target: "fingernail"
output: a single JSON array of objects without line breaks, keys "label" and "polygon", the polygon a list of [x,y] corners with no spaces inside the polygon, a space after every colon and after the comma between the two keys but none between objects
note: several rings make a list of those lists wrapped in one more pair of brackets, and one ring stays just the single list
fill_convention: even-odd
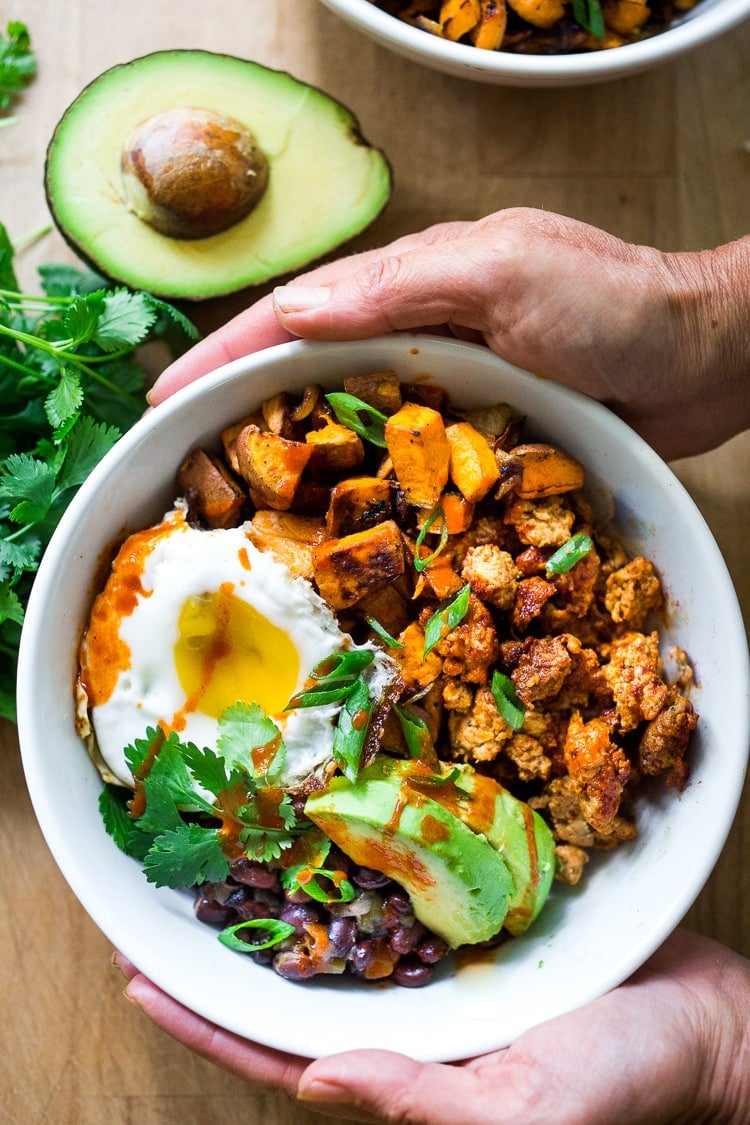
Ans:
[{"label": "fingernail", "polygon": [[281,313],[290,313],[301,312],[322,307],[328,300],[330,296],[330,290],[326,287],[310,287],[290,285],[278,287],[273,292],[274,307]]},{"label": "fingernail", "polygon": [[297,1099],[304,1102],[335,1103],[351,1103],[353,1099],[350,1091],[344,1087],[322,1079],[314,1078],[307,1082],[300,1083],[297,1092]]}]

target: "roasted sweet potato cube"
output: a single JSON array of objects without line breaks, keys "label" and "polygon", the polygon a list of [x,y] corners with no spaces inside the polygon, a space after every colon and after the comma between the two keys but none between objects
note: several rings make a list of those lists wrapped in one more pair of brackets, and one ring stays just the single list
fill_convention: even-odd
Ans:
[{"label": "roasted sweet potato cube", "polygon": [[196,449],[187,456],[178,470],[177,483],[190,508],[196,511],[210,528],[226,528],[236,526],[240,519],[240,514],[246,498],[243,491],[221,462],[211,454],[201,449]]},{"label": "roasted sweet potato cube", "polygon": [[254,493],[258,495],[268,507],[278,510],[287,510],[291,506],[295,491],[312,452],[312,447],[306,444],[289,440],[278,435],[261,431],[255,425],[249,425],[237,436],[236,447],[239,471]]},{"label": "roasted sweet potato cube", "polygon": [[470,32],[470,39],[474,46],[480,49],[497,50],[500,46],[504,36],[507,23],[507,11],[506,0],[480,0],[480,20]]},{"label": "roasted sweet potato cube", "polygon": [[379,623],[394,639],[408,625],[411,619],[408,602],[397,590],[394,585],[390,584],[362,599],[357,608]]},{"label": "roasted sweet potato cube", "polygon": [[523,499],[537,499],[582,488],[584,481],[584,470],[581,464],[568,453],[556,447],[542,443],[529,443],[514,447],[511,451],[511,458],[521,466],[521,477],[515,488],[516,494]]},{"label": "roasted sweet potato cube", "polygon": [[259,549],[269,551],[290,569],[294,575],[309,579],[313,577],[312,551],[314,546],[325,539],[325,528],[321,519],[285,512],[263,510],[256,512],[247,529],[249,538]]},{"label": "roasted sweet potato cube", "polygon": [[466,499],[474,503],[483,499],[499,478],[499,471],[494,454],[486,438],[468,422],[457,422],[446,427],[446,435],[450,448],[450,475],[455,485]]},{"label": "roasted sweet potato cube", "polygon": [[434,649],[424,657],[425,633],[421,625],[416,621],[411,623],[401,633],[398,638],[403,645],[401,649],[390,650],[390,654],[399,664],[406,691],[411,692],[426,688],[435,681],[442,672],[443,660]]},{"label": "roasted sweet potato cube", "polygon": [[388,520],[369,529],[347,536],[325,541],[313,548],[314,578],[321,595],[334,610],[349,608],[374,591],[383,587],[403,573],[405,564],[403,542],[399,528],[394,521]]},{"label": "roasted sweet potato cube", "polygon": [[459,534],[467,530],[471,526],[474,515],[474,503],[468,500],[460,493],[447,492],[443,494],[439,502],[445,514],[447,529],[449,535]]},{"label": "roasted sweet potato cube", "polygon": [[450,446],[446,437],[445,428],[441,414],[429,407],[407,401],[399,411],[388,419],[385,428],[385,441],[400,485],[408,502],[416,506],[432,508],[436,505],[448,480],[450,455]]},{"label": "roasted sweet potato cube", "polygon": [[442,387],[433,383],[422,381],[424,382],[402,383],[402,398],[407,401],[430,407],[440,413],[444,410],[448,401],[448,392]]},{"label": "roasted sweet potato cube", "polygon": [[259,428],[263,428],[263,414],[259,411],[254,414],[247,416],[222,430],[221,437],[225,458],[230,468],[236,473],[240,474],[236,445],[239,434],[249,425],[255,425]]},{"label": "roasted sweet potato cube", "polygon": [[321,481],[310,479],[304,474],[295,492],[290,510],[301,515],[317,516],[324,517],[328,509],[330,500],[330,486]]},{"label": "roasted sweet potato cube", "polygon": [[347,472],[358,467],[364,459],[364,446],[359,436],[346,426],[336,422],[330,422],[319,429],[309,430],[305,436],[305,440],[311,448],[310,465],[311,471],[327,474]]},{"label": "roasted sweet potato cube", "polygon": [[466,34],[480,21],[480,9],[479,0],[445,0],[440,9],[440,23],[444,37],[456,41]]},{"label": "roasted sweet potato cube", "polygon": [[375,477],[364,476],[346,479],[336,484],[331,491],[329,508],[326,517],[326,529],[330,538],[355,533],[391,518],[392,514],[392,488],[390,482]]},{"label": "roasted sweet potato cube", "polygon": [[395,413],[401,406],[402,402],[401,386],[399,378],[395,371],[382,371],[372,373],[349,376],[344,379],[344,387],[347,393],[353,395],[382,413],[388,415]]}]

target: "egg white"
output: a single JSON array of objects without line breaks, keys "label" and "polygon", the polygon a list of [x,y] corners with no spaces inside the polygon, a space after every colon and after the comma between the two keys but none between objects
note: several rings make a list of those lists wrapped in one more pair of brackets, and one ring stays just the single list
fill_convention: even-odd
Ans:
[{"label": "egg white", "polygon": [[[185,703],[185,692],[179,680],[174,659],[180,613],[186,600],[218,589],[223,583],[232,583],[233,593],[287,634],[299,654],[299,675],[294,691],[300,690],[315,665],[345,647],[366,647],[374,653],[373,663],[365,672],[373,698],[378,699],[394,676],[394,661],[374,645],[352,646],[351,639],[341,630],[333,613],[307,580],[295,576],[269,552],[263,552],[253,545],[242,528],[205,531],[188,526],[180,509],[165,515],[166,527],[144,559],[140,577],[142,589],[131,612],[120,617],[118,631],[131,653],[130,667],[120,672],[110,697],[89,709],[98,752],[114,778],[129,786],[134,782],[124,756],[124,749],[137,738],[142,738],[148,725],[169,724]],[[335,721],[340,704],[295,709],[273,719],[281,729],[286,751],[282,780],[286,785],[299,782],[330,759]],[[180,738],[203,747],[217,748],[218,720],[198,710],[185,712]]]}]

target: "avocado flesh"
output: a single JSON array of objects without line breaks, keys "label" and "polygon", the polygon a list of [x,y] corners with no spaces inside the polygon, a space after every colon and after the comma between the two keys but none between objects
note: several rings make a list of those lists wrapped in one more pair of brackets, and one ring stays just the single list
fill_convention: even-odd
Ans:
[{"label": "avocado flesh", "polygon": [[405,787],[397,770],[385,770],[381,763],[374,763],[353,783],[342,777],[335,778],[325,790],[311,794],[305,805],[305,813],[355,863],[381,871],[399,883],[408,892],[416,918],[453,947],[490,940],[501,928],[505,917],[508,898],[514,891],[513,881],[500,853],[439,803]]},{"label": "avocado flesh", "polygon": [[[46,191],[53,218],[66,239],[80,255],[109,277],[163,296],[200,300],[255,285],[313,262],[365,229],[385,206],[391,191],[391,170],[383,154],[363,141],[354,115],[328,95],[283,73],[242,59],[196,50],[160,51],[106,71],[83,90],[59,122],[48,149],[45,176]],[[134,127],[156,114],[180,105],[215,111],[245,123],[269,161],[268,187],[256,207],[241,221],[221,233],[195,240],[169,238],[138,218],[127,205],[121,175],[121,149]]]},{"label": "avocado flesh", "polygon": [[[448,805],[469,827],[485,836],[488,841],[502,856],[513,878],[515,889],[509,900],[504,926],[512,935],[517,936],[525,931],[537,917],[545,902],[553,880],[556,860],[554,839],[549,828],[541,816],[489,777],[479,774],[469,766],[457,765],[460,775],[455,788],[462,798]],[[441,801],[439,789],[435,799]]]}]

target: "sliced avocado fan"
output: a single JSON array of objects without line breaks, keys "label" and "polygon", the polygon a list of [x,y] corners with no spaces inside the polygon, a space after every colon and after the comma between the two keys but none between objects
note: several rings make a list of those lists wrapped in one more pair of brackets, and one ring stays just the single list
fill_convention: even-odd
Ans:
[{"label": "sliced avocado fan", "polygon": [[198,50],[174,50],[154,53],[106,70],[83,90],[59,121],[47,151],[45,186],[52,217],[73,250],[106,276],[165,297],[200,300],[255,285],[300,268],[332,251],[365,229],[385,206],[391,191],[391,169],[383,153],[363,140],[354,114],[327,94],[284,73],[240,58]]}]

